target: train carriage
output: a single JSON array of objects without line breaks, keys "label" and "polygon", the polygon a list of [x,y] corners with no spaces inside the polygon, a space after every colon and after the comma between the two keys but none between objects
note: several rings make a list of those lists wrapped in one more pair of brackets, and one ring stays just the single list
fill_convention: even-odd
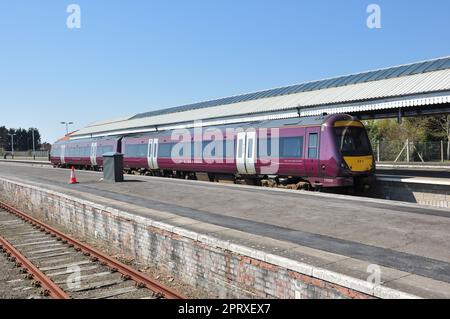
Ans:
[{"label": "train carriage", "polygon": [[116,151],[124,153],[124,167],[126,171],[140,174],[197,178],[200,173],[207,174],[211,181],[226,176],[232,180],[248,180],[258,183],[264,179],[272,179],[274,183],[279,183],[281,179],[292,179],[305,182],[310,188],[337,187],[369,185],[374,177],[375,164],[371,147],[364,125],[357,119],[349,115],[325,115],[320,116],[246,123],[233,125],[184,130],[184,140],[179,139],[180,132],[169,130],[165,131],[94,139],[61,141],[55,144],[51,157],[54,165],[101,169],[102,163],[102,155],[108,151]]},{"label": "train carriage", "polygon": [[107,138],[83,139],[77,140],[63,139],[55,143],[52,147],[50,158],[52,165],[60,167],[69,167],[74,166],[78,168],[91,169],[98,169],[102,167],[103,163],[103,154],[110,152],[120,152],[120,148],[119,137],[109,137]]}]

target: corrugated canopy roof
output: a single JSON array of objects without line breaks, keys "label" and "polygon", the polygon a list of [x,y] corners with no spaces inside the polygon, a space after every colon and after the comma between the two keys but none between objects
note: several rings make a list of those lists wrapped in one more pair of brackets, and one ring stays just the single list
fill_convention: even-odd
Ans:
[{"label": "corrugated canopy roof", "polygon": [[405,76],[430,72],[447,69],[450,69],[450,57],[443,58],[382,69],[360,73],[304,83],[290,86],[267,90],[246,94],[207,101],[154,111],[138,114],[131,119],[135,119],[185,111],[210,107],[215,106],[231,104],[248,101],[266,98],[319,90],[344,86]]},{"label": "corrugated canopy roof", "polygon": [[[320,108],[330,113],[343,112],[347,110],[335,108],[357,104],[362,111],[377,108],[388,108],[437,103],[446,103],[450,97],[450,57],[436,59],[405,65],[355,74],[253,93],[145,113],[117,121],[107,121],[86,127],[75,133],[74,137],[129,132],[138,132],[153,128],[201,120],[208,120],[215,125],[229,123],[227,119],[234,118],[240,121],[245,117],[252,116],[253,121],[258,115],[261,120],[298,116],[298,111],[303,115],[314,115],[322,113],[314,109]],[[388,104],[371,104],[381,100],[388,100]],[[433,94],[437,100],[431,100],[429,94]],[[261,114],[270,114],[276,115],[261,117]],[[417,100],[418,94],[423,100]]]}]

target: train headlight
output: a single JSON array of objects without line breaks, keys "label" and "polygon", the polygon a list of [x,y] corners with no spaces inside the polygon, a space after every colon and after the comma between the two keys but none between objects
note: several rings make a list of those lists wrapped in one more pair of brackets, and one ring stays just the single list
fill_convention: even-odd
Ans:
[{"label": "train headlight", "polygon": [[344,159],[343,161],[342,159],[342,161],[340,165],[342,169],[349,169],[349,168],[347,164]]}]

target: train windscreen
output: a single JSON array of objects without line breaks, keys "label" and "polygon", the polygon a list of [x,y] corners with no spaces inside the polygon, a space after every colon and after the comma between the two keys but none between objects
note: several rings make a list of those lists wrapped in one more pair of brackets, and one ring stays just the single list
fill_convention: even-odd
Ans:
[{"label": "train windscreen", "polygon": [[337,145],[341,152],[342,156],[363,156],[372,154],[370,143],[367,133],[365,129],[361,127],[350,127],[341,127],[335,128],[335,133],[336,137]]}]

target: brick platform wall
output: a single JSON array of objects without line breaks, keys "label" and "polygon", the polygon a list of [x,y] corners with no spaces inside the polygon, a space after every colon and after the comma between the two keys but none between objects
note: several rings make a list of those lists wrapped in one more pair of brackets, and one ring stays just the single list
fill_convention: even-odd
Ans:
[{"label": "brick platform wall", "polygon": [[[195,288],[200,288],[222,298],[372,298],[373,289],[362,284],[360,291],[348,287],[313,277],[307,265],[299,267],[306,270],[298,271],[274,263],[283,257],[272,256],[273,264],[254,257],[260,253],[249,248],[231,244],[226,245],[217,239],[195,233],[114,209],[91,203],[61,194],[15,182],[0,179],[0,198],[20,209],[33,213],[35,217],[61,225],[82,237],[93,239],[118,250],[142,263],[156,267],[162,272]],[[296,262],[287,261],[287,265]],[[248,250],[249,254],[244,253]]]}]

